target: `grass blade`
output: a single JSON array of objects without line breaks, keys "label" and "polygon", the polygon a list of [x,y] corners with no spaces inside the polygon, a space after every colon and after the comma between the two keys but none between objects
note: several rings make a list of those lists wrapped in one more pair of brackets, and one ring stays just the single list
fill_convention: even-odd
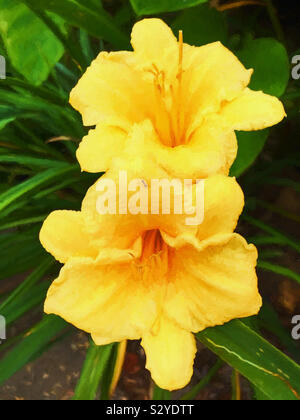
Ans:
[{"label": "grass blade", "polygon": [[181,400],[192,400],[196,398],[200,391],[208,385],[212,379],[214,377],[224,364],[224,362],[220,360],[218,360],[216,364],[212,367],[204,378],[196,385],[192,388],[192,390],[187,393],[183,396],[182,395]]},{"label": "grass blade", "polygon": [[36,189],[42,187],[50,182],[67,175],[78,170],[78,165],[65,165],[62,167],[52,168],[39,174],[38,174],[22,183],[15,186],[0,195],[0,212],[12,203]]},{"label": "grass blade", "polygon": [[97,346],[91,341],[81,375],[75,391],[74,400],[95,400],[99,387],[101,380],[111,356],[114,349],[114,344],[103,346]]},{"label": "grass blade", "polygon": [[269,271],[282,276],[290,278],[294,280],[300,284],[300,274],[298,274],[292,270],[266,261],[259,261],[258,264],[258,268],[260,268],[263,270]]},{"label": "grass blade", "polygon": [[0,362],[0,386],[15,373],[42,351],[48,344],[68,326],[68,324],[60,318],[53,315],[47,316],[27,333],[26,337],[3,358]]}]

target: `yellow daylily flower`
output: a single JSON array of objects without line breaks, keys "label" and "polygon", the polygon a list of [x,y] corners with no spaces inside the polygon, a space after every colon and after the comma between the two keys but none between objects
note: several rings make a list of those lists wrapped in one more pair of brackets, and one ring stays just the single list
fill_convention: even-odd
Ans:
[{"label": "yellow daylily flower", "polygon": [[261,306],[261,298],[258,292],[256,270],[257,252],[255,247],[233,232],[244,205],[243,193],[234,178],[217,175],[205,179],[205,220],[199,227],[185,227],[181,215],[100,215],[96,209],[99,185],[106,180],[107,174],[88,191],[83,203],[81,212],[59,211],[52,213],[46,220],[40,234],[41,244],[57,259],[64,264],[59,276],[50,287],[45,304],[45,312],[57,314],[84,331],[91,333],[96,344],[100,345],[131,339],[141,339],[147,358],[147,366],[155,382],[162,388],[172,390],[184,387],[191,379],[196,348],[194,333],[216,325],[221,325],[235,318],[247,317],[256,314]]},{"label": "yellow daylily flower", "polygon": [[218,42],[199,47],[194,47],[183,43],[182,32],[177,40],[171,30],[161,19],[146,19],[135,24],[132,33],[132,44],[134,51],[127,51],[107,53],[102,51],[71,92],[70,99],[72,106],[82,114],[84,124],[88,126],[96,126],[83,140],[77,152],[78,159],[83,170],[94,173],[105,171],[109,168],[112,157],[121,154],[133,125],[149,121],[157,136],[156,161],[159,166],[168,163],[170,176],[176,176],[178,169],[178,162],[186,162],[180,173],[185,178],[191,176],[190,167],[197,169],[193,173],[195,178],[203,178],[215,173],[227,174],[237,155],[237,142],[234,130],[260,130],[278,123],[284,118],[285,112],[282,103],[276,98],[248,88],[253,70],[246,70],[234,54]]}]

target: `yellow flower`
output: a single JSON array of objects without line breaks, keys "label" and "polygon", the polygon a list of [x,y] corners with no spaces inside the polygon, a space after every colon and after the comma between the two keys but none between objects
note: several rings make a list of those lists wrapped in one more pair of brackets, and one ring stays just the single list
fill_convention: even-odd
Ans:
[{"label": "yellow flower", "polygon": [[168,26],[158,19],[147,19],[137,23],[133,28],[132,37],[133,52],[128,51],[108,53],[102,52],[91,65],[71,93],[70,101],[74,108],[82,114],[85,126],[97,126],[83,140],[78,150],[77,156],[83,170],[90,172],[102,172],[110,168],[112,157],[121,155],[129,133],[134,125],[150,121],[156,134],[156,161],[158,165],[168,164],[170,176],[204,178],[211,174],[218,173],[227,174],[237,154],[237,143],[234,130],[260,130],[278,123],[286,116],[282,103],[276,98],[248,88],[253,70],[247,70],[231,52],[218,42],[196,48],[183,43],[182,32],[177,40]]},{"label": "yellow flower", "polygon": [[59,211],[52,213],[45,222],[40,235],[42,245],[64,265],[58,278],[51,286],[45,304],[45,312],[59,315],[77,327],[92,334],[95,343],[99,345],[131,339],[141,339],[147,358],[147,366],[154,380],[160,387],[171,390],[184,387],[191,379],[196,348],[194,333],[216,325],[221,325],[235,318],[251,316],[259,311],[261,300],[257,286],[256,266],[257,252],[253,245],[248,245],[242,237],[233,233],[244,204],[243,193],[234,178],[217,175],[205,179],[205,220],[198,228],[184,226],[181,215],[100,215],[96,209],[98,183],[105,182],[106,174],[97,184],[90,188],[83,202],[81,212]]}]

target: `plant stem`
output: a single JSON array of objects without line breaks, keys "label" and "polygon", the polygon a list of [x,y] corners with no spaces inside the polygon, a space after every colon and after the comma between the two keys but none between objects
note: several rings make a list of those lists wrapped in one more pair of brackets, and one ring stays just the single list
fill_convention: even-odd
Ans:
[{"label": "plant stem", "polygon": [[218,372],[224,364],[224,362],[223,361],[219,359],[216,363],[203,379],[196,385],[192,388],[193,389],[179,399],[184,400],[191,400],[195,399],[201,390],[206,386],[207,386],[212,379]]}]

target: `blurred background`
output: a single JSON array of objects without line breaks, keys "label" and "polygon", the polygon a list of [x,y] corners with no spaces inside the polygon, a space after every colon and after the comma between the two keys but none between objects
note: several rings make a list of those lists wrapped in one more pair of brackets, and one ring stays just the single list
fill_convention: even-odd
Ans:
[{"label": "blurred background", "polygon": [[[300,313],[300,94],[300,1],[284,0],[218,1],[142,0],[0,0],[0,53],[6,61],[6,79],[1,70],[0,91],[0,312],[7,320],[7,337],[0,345],[0,400],[57,400],[107,398],[118,353],[118,345],[98,349],[91,343],[88,335],[75,329],[57,317],[43,316],[43,303],[48,287],[57,274],[60,267],[41,247],[37,236],[43,221],[50,212],[57,209],[79,209],[86,190],[99,176],[80,172],[75,156],[78,144],[87,131],[82,124],[81,116],[68,105],[69,92],[83,73],[100,51],[130,49],[130,34],[133,24],[144,16],[160,17],[171,26],[176,36],[182,28],[185,42],[198,46],[219,40],[236,54],[246,67],[256,69],[250,87],[280,97],[285,106],[287,117],[283,123],[269,130],[247,133],[238,132],[239,154],[230,174],[237,177],[246,195],[246,207],[237,230],[259,248],[259,287],[264,299],[263,309],[258,316],[215,332],[222,343],[221,334],[228,334],[226,344],[244,359],[248,351],[253,352],[252,365],[260,345],[267,354],[258,370],[209,346],[206,336],[200,336],[193,380],[188,388],[172,395],[155,387],[145,366],[144,353],[138,342],[128,343],[120,380],[111,397],[115,399],[161,399],[180,398],[206,400],[300,399],[299,340],[292,338],[292,318]],[[99,361],[100,371],[95,373],[93,384],[89,383],[89,361]],[[83,388],[92,389],[90,393],[81,392]],[[275,364],[282,373],[272,370]]]}]

